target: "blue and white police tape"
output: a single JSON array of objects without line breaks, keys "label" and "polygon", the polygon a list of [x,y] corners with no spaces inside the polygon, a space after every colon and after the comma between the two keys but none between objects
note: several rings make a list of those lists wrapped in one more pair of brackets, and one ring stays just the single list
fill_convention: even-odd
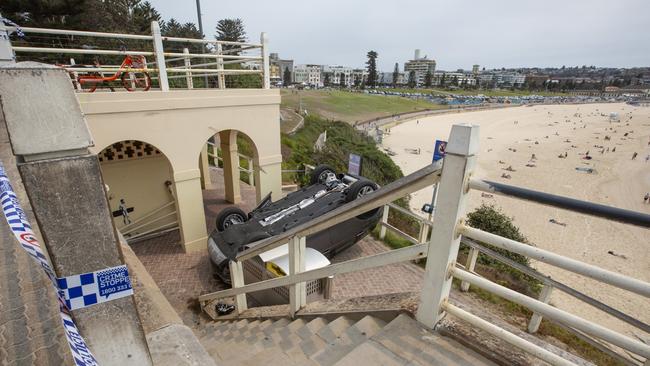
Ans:
[{"label": "blue and white police tape", "polygon": [[119,266],[84,274],[71,276],[57,279],[58,288],[63,294],[67,308],[71,310],[75,310],[96,304],[105,302],[132,295],[133,292],[126,265]]},{"label": "blue and white police tape", "polygon": [[18,241],[28,254],[36,260],[52,283],[56,291],[59,304],[59,311],[68,343],[76,366],[94,366],[98,365],[97,361],[88,348],[71,317],[62,292],[57,288],[57,280],[34,234],[25,214],[20,205],[17,197],[5,172],[2,162],[0,160],[0,200],[6,220]]},{"label": "blue and white police tape", "polygon": [[1,22],[7,25],[15,27],[15,31],[17,36],[20,38],[24,38],[26,36],[25,35],[21,28],[17,24],[10,20],[6,18],[0,16],[0,22]]}]

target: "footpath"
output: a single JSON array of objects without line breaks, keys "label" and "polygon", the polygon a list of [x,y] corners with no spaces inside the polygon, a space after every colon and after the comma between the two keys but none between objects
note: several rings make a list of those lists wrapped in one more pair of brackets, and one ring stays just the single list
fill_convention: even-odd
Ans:
[{"label": "footpath", "polygon": [[381,118],[376,118],[360,122],[355,124],[355,127],[360,130],[366,130],[370,128],[381,127],[392,127],[417,118],[422,118],[437,115],[475,111],[493,109],[499,109],[511,107],[522,106],[519,104],[482,104],[480,105],[451,107],[444,109],[426,110],[414,112],[408,112]]}]

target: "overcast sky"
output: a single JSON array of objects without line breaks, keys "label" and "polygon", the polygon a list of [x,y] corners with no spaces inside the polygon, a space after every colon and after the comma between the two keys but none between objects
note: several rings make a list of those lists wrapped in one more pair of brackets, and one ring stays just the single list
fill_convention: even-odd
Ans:
[{"label": "overcast sky", "polygon": [[[395,62],[403,63],[412,57],[416,48],[437,61],[439,70],[471,69],[473,63],[488,68],[512,67],[593,65],[619,67],[650,66],[650,0],[490,0],[450,0],[446,1],[408,0],[389,1],[381,0],[330,0],[324,1],[302,0],[261,0],[231,1],[201,0],[204,33],[209,37],[214,37],[217,20],[225,18],[242,18],[250,40],[259,40],[260,31],[268,32],[271,52],[278,52],[281,58],[294,59],[296,63],[335,64],[357,67],[364,66],[366,52],[371,49],[378,51],[380,71],[392,71]],[[162,13],[164,20],[173,17],[182,22],[196,22],[195,0],[148,0]]]}]

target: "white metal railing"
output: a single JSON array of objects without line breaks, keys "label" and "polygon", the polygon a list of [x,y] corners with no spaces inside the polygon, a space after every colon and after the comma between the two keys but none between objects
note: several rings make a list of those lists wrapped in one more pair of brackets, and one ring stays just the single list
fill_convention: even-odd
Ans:
[{"label": "white metal railing", "polygon": [[[235,296],[238,313],[246,310],[246,293],[282,286],[290,286],[295,295],[290,297],[290,312],[294,314],[305,305],[303,283],[337,274],[361,270],[414,259],[427,258],[420,301],[416,316],[417,320],[426,326],[433,328],[446,311],[479,328],[554,365],[568,365],[572,363],[524,339],[492,324],[449,303],[449,294],[453,278],[457,278],[467,286],[471,284],[528,308],[534,312],[537,323],[543,317],[625,350],[646,360],[650,359],[650,346],[644,343],[547,304],[550,288],[538,300],[506,288],[474,274],[470,265],[462,268],[456,262],[461,239],[472,239],[533,258],[544,262],[650,298],[650,284],[492,234],[468,226],[463,222],[468,192],[472,188],[495,192],[494,186],[476,184],[471,177],[478,150],[478,126],[454,125],[447,147],[442,172],[432,165],[379,189],[371,195],[360,198],[307,223],[270,238],[250,244],[250,248],[238,254],[230,266],[233,288],[198,297],[203,309],[216,300]],[[407,194],[438,182],[438,199],[432,223],[427,220],[421,220],[421,227],[431,228],[430,240],[420,231],[420,238],[409,237],[416,245],[331,265],[317,270],[304,271],[304,238],[374,208],[385,207],[381,226],[403,236],[407,235],[391,227],[386,221],[389,209],[404,210],[389,203]],[[290,242],[289,254],[293,269],[287,276],[250,284],[244,284],[241,263],[271,249]],[[519,193],[515,194],[499,186],[501,194],[522,198],[522,192],[526,193],[526,199],[594,215],[645,227],[650,226],[650,215],[642,214],[560,197],[567,200],[563,203],[556,200],[559,196],[538,198],[528,190],[517,188]],[[470,254],[470,264],[474,262],[477,254]]]},{"label": "white metal railing", "polygon": [[[247,179],[246,183],[252,186],[255,186],[254,161],[253,157],[248,156],[244,154],[238,152],[238,170],[246,175]],[[207,153],[208,157],[214,158],[215,166],[218,167],[220,161],[223,165],[223,158],[220,154],[221,150],[220,146],[219,146],[209,141],[208,140],[207,145],[212,147],[213,151],[212,153],[208,151]],[[247,168],[242,166],[241,161],[247,161]]]},{"label": "white metal railing", "polygon": [[[178,227],[178,218],[174,199],[152,210],[126,225],[120,228],[120,232],[128,242],[133,242],[157,234],[177,229]],[[173,218],[173,222],[169,220]]]},{"label": "white metal railing", "polygon": [[[189,89],[195,88],[191,78],[210,76],[217,76],[217,88],[226,88],[225,75],[262,75],[261,88],[270,89],[268,47],[266,34],[262,32],[259,43],[239,42],[173,37],[166,37],[161,35],[158,22],[154,21],[151,26],[152,35],[143,35],[56,29],[36,28],[28,27],[20,28],[24,34],[38,34],[133,40],[147,41],[151,42],[153,51],[141,50],[119,50],[101,49],[12,46],[7,34],[16,30],[15,26],[10,28],[0,23],[0,42],[4,43],[1,47],[8,47],[15,53],[23,54],[36,53],[79,55],[132,55],[153,56],[156,61],[148,63],[154,67],[147,67],[143,69],[128,69],[129,72],[153,72],[158,74],[151,79],[157,79],[161,90],[167,92],[170,88],[169,79],[185,78],[187,81],[185,87]],[[184,48],[182,53],[165,51],[163,42],[206,45],[213,47],[212,53],[190,53],[188,49]],[[118,66],[80,67],[79,65],[70,64],[61,66],[72,73],[101,72],[116,72],[121,71]],[[226,69],[225,65],[246,63],[253,66],[246,69]],[[193,65],[191,59],[213,59],[213,62],[205,62]],[[183,66],[168,66],[169,62],[183,61]],[[181,74],[169,76],[168,73]],[[223,46],[232,47],[225,50]],[[251,53],[258,50],[259,54]]]}]

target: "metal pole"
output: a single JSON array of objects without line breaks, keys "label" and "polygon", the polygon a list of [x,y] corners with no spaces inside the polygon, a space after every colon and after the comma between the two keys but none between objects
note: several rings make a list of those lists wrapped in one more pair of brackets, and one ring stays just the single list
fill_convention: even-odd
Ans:
[{"label": "metal pole", "polygon": [[[204,38],[205,36],[203,31],[202,18],[201,13],[200,0],[196,0],[197,15],[199,31],[201,33],[201,37]],[[208,76],[204,74],[204,79],[205,87],[208,88]],[[204,53],[204,51],[205,45],[201,45],[201,48],[200,53]]]}]

